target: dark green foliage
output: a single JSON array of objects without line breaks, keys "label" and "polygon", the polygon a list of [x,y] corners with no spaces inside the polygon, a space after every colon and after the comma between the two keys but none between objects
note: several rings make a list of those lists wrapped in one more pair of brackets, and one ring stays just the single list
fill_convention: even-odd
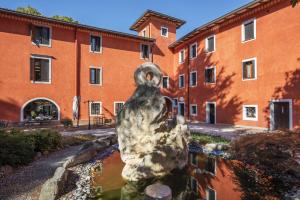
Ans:
[{"label": "dark green foliage", "polygon": [[71,17],[56,15],[52,16],[53,19],[59,20],[72,23],[77,23],[79,22],[75,20]]},{"label": "dark green foliage", "polygon": [[32,133],[32,137],[34,138],[35,144],[35,151],[38,152],[52,151],[57,149],[62,146],[61,141],[62,141],[62,137],[58,132],[50,130],[44,129],[46,130],[42,130],[38,131]]},{"label": "dark green foliage", "polygon": [[0,166],[5,165],[17,166],[19,165],[26,164],[32,161],[35,154],[34,150],[35,146],[35,143],[33,138],[26,135],[22,132],[13,130],[9,133],[3,132],[5,131],[0,132]]},{"label": "dark green foliage", "polygon": [[292,6],[294,7],[298,4],[298,0],[290,0]]},{"label": "dark green foliage", "polygon": [[42,16],[42,14],[36,9],[30,6],[26,6],[28,7],[19,7],[15,10],[21,12],[28,14],[40,16]]},{"label": "dark green foliage", "polygon": [[67,118],[61,120],[61,125],[62,123],[64,127],[69,127],[73,126],[73,121],[71,119]]},{"label": "dark green foliage", "polygon": [[58,132],[50,130],[41,130],[29,133],[24,132],[15,130],[7,131],[0,131],[0,166],[7,165],[16,166],[25,165],[33,161],[34,157],[37,152],[52,151],[58,149],[61,145],[61,136]]}]

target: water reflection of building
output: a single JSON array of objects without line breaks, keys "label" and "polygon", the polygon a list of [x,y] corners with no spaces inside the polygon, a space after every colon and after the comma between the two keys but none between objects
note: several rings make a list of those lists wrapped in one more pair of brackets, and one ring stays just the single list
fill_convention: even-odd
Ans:
[{"label": "water reflection of building", "polygon": [[233,171],[233,167],[234,161],[227,160],[219,156],[203,153],[203,151],[199,148],[190,151],[189,156],[189,164],[188,168],[190,176],[190,186],[191,190],[198,194],[199,199],[214,200],[241,200],[241,193],[239,187],[235,181],[235,176]]}]

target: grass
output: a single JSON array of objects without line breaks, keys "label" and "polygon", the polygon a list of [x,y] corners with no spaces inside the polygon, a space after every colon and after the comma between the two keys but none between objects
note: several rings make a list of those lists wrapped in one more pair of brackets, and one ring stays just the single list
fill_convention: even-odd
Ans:
[{"label": "grass", "polygon": [[214,143],[229,144],[230,142],[230,140],[224,138],[219,136],[214,136],[201,133],[196,132],[192,132],[191,135],[192,136],[192,140],[197,142],[203,145],[210,143]]}]

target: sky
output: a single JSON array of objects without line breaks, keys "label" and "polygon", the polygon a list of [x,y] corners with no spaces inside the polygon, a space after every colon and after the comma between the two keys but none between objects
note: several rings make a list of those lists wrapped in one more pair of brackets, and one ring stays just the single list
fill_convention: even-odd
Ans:
[{"label": "sky", "polygon": [[144,11],[148,9],[154,10],[186,21],[186,24],[177,30],[177,38],[179,38],[196,28],[245,4],[251,2],[251,0],[0,0],[0,7],[14,10],[18,7],[28,6],[29,5],[39,10],[43,15],[47,16],[60,15],[69,16],[83,24],[134,34],[136,33],[128,29],[134,23],[137,18],[141,16]]}]

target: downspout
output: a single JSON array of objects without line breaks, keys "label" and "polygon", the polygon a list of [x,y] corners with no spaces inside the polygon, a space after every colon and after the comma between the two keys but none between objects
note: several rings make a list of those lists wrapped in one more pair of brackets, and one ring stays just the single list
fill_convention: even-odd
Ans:
[{"label": "downspout", "polygon": [[188,82],[187,87],[187,105],[188,107],[187,112],[188,116],[187,118],[189,122],[190,120],[190,45],[188,45],[187,56],[188,56],[187,63],[187,74],[188,72],[187,77]]},{"label": "downspout", "polygon": [[80,92],[80,49],[78,41],[78,31],[76,27],[75,30],[75,63],[76,67],[75,74],[75,92],[76,96],[78,99],[78,113],[77,122],[77,126],[79,126],[80,114],[80,99],[81,101]]}]

